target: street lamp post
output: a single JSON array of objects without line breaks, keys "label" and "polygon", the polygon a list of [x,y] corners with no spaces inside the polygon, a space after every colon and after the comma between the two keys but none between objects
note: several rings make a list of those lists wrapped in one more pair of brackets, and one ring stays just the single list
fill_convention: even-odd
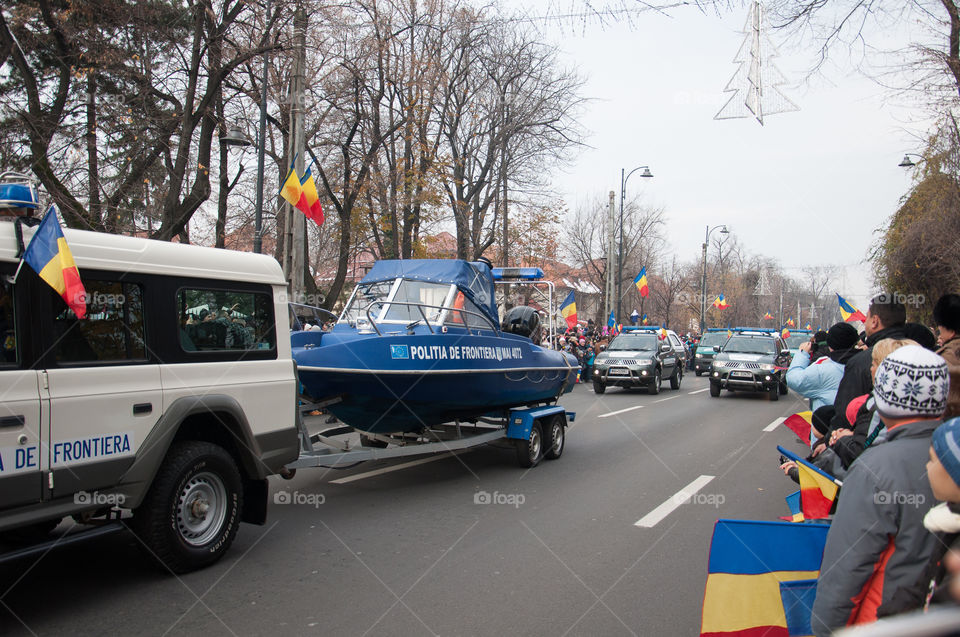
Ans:
[{"label": "street lamp post", "polygon": [[702,260],[703,264],[702,268],[701,291],[700,295],[701,299],[700,310],[700,331],[701,337],[705,332],[706,285],[707,265],[707,251],[710,234],[715,230],[720,229],[722,234],[728,234],[729,232],[726,225],[719,225],[712,228],[706,226],[705,238],[702,247]]},{"label": "street lamp post", "polygon": [[[266,120],[267,112],[267,94],[268,74],[270,62],[270,53],[268,49],[263,55],[263,70],[260,105],[260,114],[258,134],[258,154],[254,228],[254,235],[253,252],[262,253],[263,190],[265,166]],[[266,0],[265,20],[268,27],[270,27],[271,0]]]},{"label": "street lamp post", "polygon": [[620,232],[618,258],[616,289],[616,295],[617,299],[616,308],[616,319],[618,324],[622,324],[621,308],[622,294],[621,290],[622,286],[623,244],[623,214],[626,182],[632,174],[638,170],[643,170],[640,176],[646,178],[652,178],[653,176],[648,166],[644,165],[636,168],[625,174],[625,169],[621,169],[621,189],[619,219],[619,228]]}]

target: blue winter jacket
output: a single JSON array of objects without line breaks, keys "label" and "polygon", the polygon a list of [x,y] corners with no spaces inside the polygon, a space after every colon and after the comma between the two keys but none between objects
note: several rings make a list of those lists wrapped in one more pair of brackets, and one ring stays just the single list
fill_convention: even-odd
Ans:
[{"label": "blue winter jacket", "polygon": [[815,411],[821,406],[834,404],[838,388],[844,373],[845,366],[832,360],[826,356],[819,358],[811,364],[809,354],[801,350],[794,356],[786,375],[786,381],[789,388],[810,400],[811,411]]}]

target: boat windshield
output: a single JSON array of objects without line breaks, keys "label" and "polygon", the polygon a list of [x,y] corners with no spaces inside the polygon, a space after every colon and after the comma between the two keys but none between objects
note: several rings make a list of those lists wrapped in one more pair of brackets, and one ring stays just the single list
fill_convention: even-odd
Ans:
[{"label": "boat windshield", "polygon": [[[453,286],[449,284],[440,284],[404,279],[400,283],[395,294],[388,305],[386,313],[380,320],[387,322],[399,322],[408,323],[418,320],[422,320],[423,316],[417,306],[419,304],[438,307],[423,307],[424,313],[431,322],[435,322],[439,316],[439,306],[443,305]],[[409,303],[414,305],[404,305],[398,303]]]},{"label": "boat windshield", "polygon": [[611,342],[608,351],[622,350],[643,351],[657,351],[658,347],[658,339],[657,334],[650,334],[630,335],[622,334],[617,336]]},{"label": "boat windshield", "polygon": [[[366,321],[366,309],[372,304],[382,303],[387,300],[394,285],[394,281],[382,281],[373,283],[359,285],[349,304],[345,309],[340,320],[353,325],[360,319]],[[371,313],[375,320],[380,310],[376,306]]]}]

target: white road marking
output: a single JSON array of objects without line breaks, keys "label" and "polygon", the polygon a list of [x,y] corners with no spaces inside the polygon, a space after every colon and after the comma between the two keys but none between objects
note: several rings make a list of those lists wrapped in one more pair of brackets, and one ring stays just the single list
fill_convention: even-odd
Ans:
[{"label": "white road marking", "polygon": [[705,388],[690,392],[688,392],[688,396],[689,395],[697,394],[702,392],[707,391],[711,388],[707,387]]},{"label": "white road marking", "polygon": [[411,467],[443,459],[448,459],[465,451],[457,451],[459,452],[438,455],[394,465],[387,467],[330,481],[331,484],[343,484]]},{"label": "white road marking", "polygon": [[679,396],[677,395],[673,395],[675,396],[672,396],[654,401],[652,402],[657,403],[669,400],[673,399]]},{"label": "white road marking", "polygon": [[763,429],[764,432],[772,432],[787,419],[784,416],[775,420]]},{"label": "white road marking", "polygon": [[702,475],[696,479],[671,497],[652,511],[635,523],[636,527],[652,528],[704,487],[716,477],[709,475]]},{"label": "white road marking", "polygon": [[627,412],[634,410],[643,408],[643,404],[631,407],[620,410],[599,415],[598,418],[603,418],[612,416]]}]

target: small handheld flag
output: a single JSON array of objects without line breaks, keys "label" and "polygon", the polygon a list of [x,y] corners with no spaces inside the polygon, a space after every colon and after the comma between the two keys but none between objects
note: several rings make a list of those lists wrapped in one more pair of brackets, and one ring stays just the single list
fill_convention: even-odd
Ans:
[{"label": "small handheld flag", "polygon": [[573,291],[571,291],[562,303],[560,307],[560,313],[565,319],[569,328],[575,328],[577,324],[577,310]]},{"label": "small handheld flag", "polygon": [[608,318],[607,327],[612,328],[615,326],[616,322],[615,318],[615,314],[612,310]]},{"label": "small handheld flag", "polygon": [[766,312],[763,317],[764,320],[771,320],[774,318],[772,314],[770,312]]},{"label": "small handheld flag", "polygon": [[723,294],[720,294],[713,303],[713,307],[715,307],[722,310],[728,308],[729,304],[725,300]]},{"label": "small handheld flag", "polygon": [[862,322],[866,321],[866,316],[861,311],[841,297],[839,294],[836,294],[840,308],[842,318],[846,322],[860,321]]},{"label": "small handheld flag", "polygon": [[639,292],[642,297],[646,297],[649,295],[649,291],[648,282],[646,277],[645,266],[644,266],[634,280],[634,284],[635,284]]},{"label": "small handheld flag", "polygon": [[23,255],[23,261],[28,265],[61,296],[78,318],[83,319],[86,315],[86,293],[73,257],[62,231],[56,212],[55,206],[51,206],[46,212]]},{"label": "small handheld flag", "polygon": [[828,517],[830,510],[842,483],[823,471],[778,445],[778,450],[785,456],[796,463],[799,471],[802,511],[805,519],[820,519]]},{"label": "small handheld flag", "polygon": [[801,505],[801,492],[798,490],[785,497],[786,502],[789,508],[791,515],[789,516],[782,516],[782,519],[786,519],[787,521],[798,522],[804,521]]},{"label": "small handheld flag", "polygon": [[811,442],[812,420],[812,411],[802,411],[794,414],[786,418],[783,423],[784,425],[796,434],[801,441],[810,446]]},{"label": "small handheld flag", "polygon": [[662,327],[661,328],[659,334],[659,339],[662,340],[666,340],[668,335],[666,329]]},{"label": "small handheld flag", "polygon": [[791,334],[788,328],[787,327],[783,327],[781,334],[781,338],[785,339],[789,338]]},{"label": "small handheld flag", "polygon": [[649,319],[647,314],[645,312],[642,317],[642,324],[645,325],[649,324]]}]

